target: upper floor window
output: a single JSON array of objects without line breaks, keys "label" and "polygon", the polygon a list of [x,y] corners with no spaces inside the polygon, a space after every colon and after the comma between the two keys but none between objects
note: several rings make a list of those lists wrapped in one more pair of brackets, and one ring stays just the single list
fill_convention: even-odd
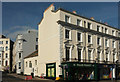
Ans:
[{"label": "upper floor window", "polygon": [[70,47],[66,47],[66,61],[69,61],[70,49]]},{"label": "upper floor window", "polygon": [[118,34],[118,37],[120,37],[120,31]]},{"label": "upper floor window", "polygon": [[100,32],[100,26],[97,25],[97,31]]},{"label": "upper floor window", "polygon": [[108,47],[108,39],[105,39],[105,46]]},{"label": "upper floor window", "polygon": [[32,68],[32,64],[30,60],[29,63],[29,67]]},{"label": "upper floor window", "polygon": [[119,50],[120,48],[120,40],[119,42]]},{"label": "upper floor window", "polygon": [[65,37],[66,39],[70,39],[70,30],[66,29],[65,30]]},{"label": "upper floor window", "polygon": [[38,38],[36,38],[36,42],[38,42]]},{"label": "upper floor window", "polygon": [[78,32],[77,35],[77,39],[78,41],[82,41],[82,35],[81,37],[82,34]]},{"label": "upper floor window", "polygon": [[92,28],[92,24],[90,23],[88,23],[88,29],[91,29]]},{"label": "upper floor window", "polygon": [[6,59],[5,66],[9,65],[8,64],[8,61]]},{"label": "upper floor window", "polygon": [[3,41],[0,41],[0,44],[3,44]]},{"label": "upper floor window", "polygon": [[6,46],[6,52],[8,50],[8,46]]},{"label": "upper floor window", "polygon": [[82,60],[81,59],[81,49],[78,49],[78,61]]},{"label": "upper floor window", "polygon": [[27,66],[27,60],[26,62],[26,68]]},{"label": "upper floor window", "polygon": [[84,21],[84,26],[86,29],[86,21]]},{"label": "upper floor window", "polygon": [[108,30],[109,29],[105,28],[105,33],[108,34]]},{"label": "upper floor window", "polygon": [[70,17],[66,15],[65,16],[65,22],[70,23]]},{"label": "upper floor window", "polygon": [[91,50],[88,50],[88,60],[90,63],[91,59]]},{"label": "upper floor window", "polygon": [[112,43],[112,47],[115,48],[115,41],[113,39]]},{"label": "upper floor window", "polygon": [[38,45],[35,45],[36,50],[38,50]]},{"label": "upper floor window", "polygon": [[82,26],[82,20],[77,19],[77,24],[78,26]]},{"label": "upper floor window", "polygon": [[99,36],[97,39],[97,44],[100,45],[101,41]]},{"label": "upper floor window", "polygon": [[97,56],[99,62],[100,60],[100,51],[97,51],[98,58]]},{"label": "upper floor window", "polygon": [[8,58],[8,53],[6,53],[6,58]]},{"label": "upper floor window", "polygon": [[0,56],[1,58],[1,54],[0,52]]},{"label": "upper floor window", "polygon": [[37,60],[35,60],[35,65],[37,65]]},{"label": "upper floor window", "polygon": [[116,31],[112,30],[112,35],[115,36],[115,32]]},{"label": "upper floor window", "polygon": [[91,35],[88,35],[88,43],[92,43],[92,40]]},{"label": "upper floor window", "polygon": [[8,41],[6,41],[6,44],[8,44]]},{"label": "upper floor window", "polygon": [[19,60],[21,57],[21,53],[19,53]]},{"label": "upper floor window", "polygon": [[19,62],[19,69],[21,69],[21,62]]}]

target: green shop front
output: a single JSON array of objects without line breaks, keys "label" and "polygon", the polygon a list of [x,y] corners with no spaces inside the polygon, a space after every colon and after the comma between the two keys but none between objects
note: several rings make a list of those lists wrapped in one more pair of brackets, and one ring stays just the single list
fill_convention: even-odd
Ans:
[{"label": "green shop front", "polygon": [[114,68],[115,70],[115,66],[112,64],[105,64],[91,63],[74,62],[66,62],[61,64],[62,70],[62,74],[63,80],[109,80],[113,79],[113,74],[112,76],[113,70]]},{"label": "green shop front", "polygon": [[68,63],[63,63],[61,64],[62,70],[63,81],[64,80],[96,80],[94,79],[98,77],[97,76],[95,72],[97,71],[96,66],[95,64],[87,63],[72,62],[66,62]]},{"label": "green shop front", "polygon": [[56,79],[56,63],[50,63],[46,64],[46,78],[49,79]]}]

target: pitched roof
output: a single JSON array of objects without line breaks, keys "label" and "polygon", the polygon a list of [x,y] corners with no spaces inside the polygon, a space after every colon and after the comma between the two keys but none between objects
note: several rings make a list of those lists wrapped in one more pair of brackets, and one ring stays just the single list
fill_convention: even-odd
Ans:
[{"label": "pitched roof", "polygon": [[29,55],[25,57],[24,58],[24,59],[33,57],[38,56],[38,51],[39,50],[35,51]]}]

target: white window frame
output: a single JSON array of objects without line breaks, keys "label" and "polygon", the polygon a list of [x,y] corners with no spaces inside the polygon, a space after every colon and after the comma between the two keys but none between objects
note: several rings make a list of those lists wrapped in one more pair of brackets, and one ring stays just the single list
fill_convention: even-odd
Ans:
[{"label": "white window frame", "polygon": [[69,21],[68,19],[67,23],[71,23],[71,17],[69,15],[65,15],[65,23],[66,21],[66,16],[69,17]]},{"label": "white window frame", "polygon": [[[82,27],[82,20],[81,19],[77,19],[77,25],[80,26]],[[79,21],[79,25],[78,25],[78,21]]]},{"label": "white window frame", "polygon": [[101,38],[102,37],[97,37],[97,41],[98,41],[98,38],[100,38],[99,42],[100,40],[99,44],[98,43],[98,42],[96,43],[98,44],[96,45],[101,45]]},{"label": "white window frame", "polygon": [[[82,32],[78,31],[76,33],[76,37],[77,41],[76,39],[77,42],[82,42],[83,41],[82,38]],[[80,41],[78,41],[78,33],[80,33]]]},{"label": "white window frame", "polygon": [[92,23],[88,22],[87,23],[87,29],[88,27],[88,23],[90,23],[90,29],[92,29]]},{"label": "white window frame", "polygon": [[[64,33],[64,38],[70,40],[72,39],[72,31],[71,33],[72,30],[68,28],[65,28]],[[69,38],[66,38],[66,30],[69,30]]]},{"label": "white window frame", "polygon": [[[92,35],[90,34],[88,34],[88,37],[90,35],[91,37],[90,44],[92,44]],[[89,43],[89,42],[88,41],[88,43]]]}]

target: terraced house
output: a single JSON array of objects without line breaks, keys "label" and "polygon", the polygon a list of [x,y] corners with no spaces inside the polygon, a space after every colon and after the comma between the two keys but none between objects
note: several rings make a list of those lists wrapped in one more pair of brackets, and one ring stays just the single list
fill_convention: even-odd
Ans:
[{"label": "terraced house", "polygon": [[12,71],[12,56],[13,44],[14,42],[10,40],[10,38],[5,37],[7,36],[1,35],[0,36],[0,71],[10,71],[8,72]]},{"label": "terraced house", "polygon": [[41,76],[41,74],[45,74],[47,78],[51,78],[55,79],[57,77],[61,77],[65,80],[93,80],[110,79],[114,78],[116,79],[120,78],[119,64],[118,59],[119,61],[120,49],[120,29],[118,29],[108,25],[108,24],[96,21],[93,17],[91,18],[84,17],[77,14],[76,11],[70,12],[61,8],[55,10],[54,5],[52,4],[44,11],[43,18],[39,24],[38,23],[39,31],[39,40],[38,57],[39,65],[38,76]]}]

